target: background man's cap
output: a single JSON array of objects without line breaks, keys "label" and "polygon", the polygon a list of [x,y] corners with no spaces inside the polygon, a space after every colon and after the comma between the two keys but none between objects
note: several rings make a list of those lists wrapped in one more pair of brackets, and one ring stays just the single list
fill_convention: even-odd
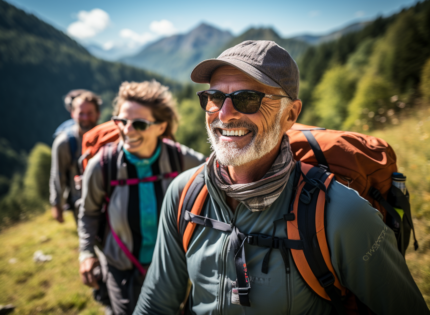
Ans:
[{"label": "background man's cap", "polygon": [[210,83],[210,79],[214,71],[221,66],[230,65],[244,72],[262,84],[282,89],[294,100],[298,98],[299,84],[299,71],[296,63],[287,51],[272,41],[254,41],[248,40],[224,51],[218,58],[205,60],[197,65],[191,73],[191,79],[197,83]]}]

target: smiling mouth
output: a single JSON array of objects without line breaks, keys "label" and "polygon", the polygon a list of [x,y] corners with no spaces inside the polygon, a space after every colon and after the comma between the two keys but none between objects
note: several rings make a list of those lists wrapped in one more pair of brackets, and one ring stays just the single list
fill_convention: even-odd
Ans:
[{"label": "smiling mouth", "polygon": [[130,138],[126,137],[124,142],[129,144],[133,144],[140,141],[141,140],[140,136],[139,138]]},{"label": "smiling mouth", "polygon": [[234,130],[224,129],[218,129],[219,133],[223,136],[232,137],[240,137],[248,135],[251,131],[247,129],[238,129]]}]

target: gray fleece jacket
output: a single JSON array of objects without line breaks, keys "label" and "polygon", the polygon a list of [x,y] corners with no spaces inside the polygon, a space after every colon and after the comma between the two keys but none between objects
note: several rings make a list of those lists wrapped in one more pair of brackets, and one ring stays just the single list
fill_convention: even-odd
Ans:
[{"label": "gray fleece jacket", "polygon": [[68,136],[66,132],[60,133],[55,139],[52,146],[52,151],[51,166],[49,186],[50,188],[50,204],[53,206],[58,206],[62,207],[66,201],[65,197],[70,196],[70,205],[73,209],[75,203],[81,196],[81,192],[75,189],[74,176],[79,174],[77,161],[81,152],[82,138],[79,134],[77,125],[74,125],[71,130],[74,137],[75,137],[77,146],[74,159],[73,159],[70,147]]},{"label": "gray fleece jacket", "polygon": [[[211,228],[197,225],[187,252],[183,250],[177,226],[177,210],[182,190],[196,169],[192,169],[176,178],[167,191],[163,204],[154,256],[134,314],[175,314],[185,297],[188,279],[193,283],[189,299],[193,314],[226,314],[230,315],[285,314],[331,314],[332,306],[312,291],[301,277],[290,254],[291,273],[286,274],[283,260],[279,251],[274,249],[270,258],[268,275],[261,272],[261,264],[268,249],[245,244],[246,260],[251,283],[250,299],[251,308],[232,303],[232,287],[236,277],[233,253],[227,234]],[[425,302],[410,273],[404,259],[397,249],[394,233],[383,223],[380,213],[354,191],[335,181],[329,191],[330,202],[327,207],[327,237],[333,265],[342,285],[350,290],[376,314],[430,314]],[[281,195],[267,210],[260,212],[251,212],[241,203],[233,213],[225,203],[225,195],[209,179],[206,171],[206,184],[210,194],[202,212],[203,216],[229,223],[234,219],[235,224],[244,234],[257,233],[270,235],[272,231],[272,222],[285,214],[292,198],[293,174]],[[278,228],[275,237],[286,237],[284,229]]]},{"label": "gray fleece jacket", "polygon": [[[100,219],[102,207],[105,201],[105,195],[106,195],[102,168],[100,162],[101,156],[99,152],[90,160],[84,173],[82,184],[82,199],[79,211],[78,230],[80,245],[80,261],[95,256],[94,247]],[[108,210],[111,226],[130,251],[133,252],[133,236],[128,221],[129,186],[116,186],[110,198]],[[113,237],[111,232],[108,232],[103,250],[108,263],[121,270],[131,269],[133,265],[118,245]],[[188,170],[200,164],[205,161],[205,157],[201,154],[185,146],[181,145],[181,153],[183,157],[182,161],[184,170]],[[163,174],[172,172],[166,143],[162,142],[162,146],[158,163],[160,174]],[[124,153],[121,142],[117,147],[118,152],[117,165],[117,179],[127,179],[128,177]],[[173,179],[163,179],[160,183],[164,194]]]}]

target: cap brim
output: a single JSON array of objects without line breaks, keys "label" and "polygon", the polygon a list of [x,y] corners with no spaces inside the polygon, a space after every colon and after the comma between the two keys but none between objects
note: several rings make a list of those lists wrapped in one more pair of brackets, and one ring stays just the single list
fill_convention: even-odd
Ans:
[{"label": "cap brim", "polygon": [[191,74],[191,78],[194,82],[199,83],[210,83],[211,76],[216,69],[222,66],[232,66],[250,76],[254,79],[261,83],[272,87],[281,88],[278,84],[269,77],[259,70],[245,62],[240,60],[234,59],[227,60],[213,59],[208,59],[198,64],[194,69]]}]

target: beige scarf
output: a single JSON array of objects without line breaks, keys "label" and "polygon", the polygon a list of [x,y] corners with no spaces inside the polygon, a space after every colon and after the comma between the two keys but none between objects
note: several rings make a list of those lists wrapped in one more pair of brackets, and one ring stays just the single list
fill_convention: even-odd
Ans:
[{"label": "beige scarf", "polygon": [[269,170],[263,178],[255,182],[243,184],[233,184],[226,166],[221,165],[216,159],[215,152],[210,156],[208,163],[209,175],[215,184],[230,197],[236,199],[242,203],[253,212],[266,210],[277,199],[284,189],[289,179],[290,175],[295,163],[289,142],[288,136],[284,135],[281,145],[280,152]]}]

